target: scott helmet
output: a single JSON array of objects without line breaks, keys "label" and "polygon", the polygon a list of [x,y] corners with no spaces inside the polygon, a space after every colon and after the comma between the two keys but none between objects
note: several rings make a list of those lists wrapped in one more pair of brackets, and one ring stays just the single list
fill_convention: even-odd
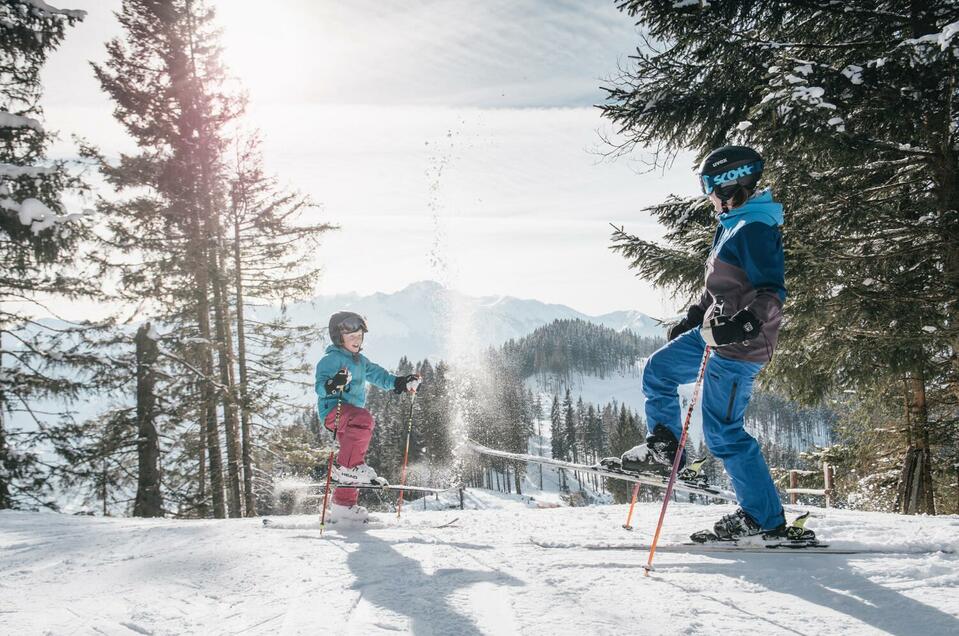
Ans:
[{"label": "scott helmet", "polygon": [[703,161],[699,169],[699,175],[703,193],[707,195],[715,191],[722,202],[733,199],[740,187],[752,192],[763,172],[764,161],[760,154],[751,148],[743,146],[725,146],[711,152]]},{"label": "scott helmet", "polygon": [[362,330],[364,333],[369,332],[365,318],[357,313],[346,311],[341,311],[333,314],[329,321],[329,334],[332,341],[335,345],[343,346],[342,334],[351,333]]}]

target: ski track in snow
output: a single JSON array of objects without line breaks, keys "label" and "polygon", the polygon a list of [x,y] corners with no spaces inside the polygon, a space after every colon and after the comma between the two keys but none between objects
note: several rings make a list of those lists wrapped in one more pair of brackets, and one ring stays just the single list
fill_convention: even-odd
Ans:
[{"label": "ski track in snow", "polygon": [[[649,543],[660,504],[639,503],[632,533],[621,529],[627,506],[535,509],[526,498],[470,489],[466,502],[483,510],[421,510],[410,504],[402,520],[379,512],[380,525],[363,528],[329,527],[321,538],[316,517],[273,518],[277,523],[265,529],[259,519],[184,521],[77,517],[48,513],[0,512],[0,634],[420,634],[711,634],[728,632],[758,634],[956,634],[959,628],[959,516],[915,517],[833,510],[808,525],[834,547],[882,550],[882,554],[834,555],[791,553],[762,554],[662,552],[656,555],[654,573],[643,576],[648,553],[641,550],[590,550],[585,546]],[[706,526],[733,506],[672,503],[661,543],[681,543],[689,532]],[[456,518],[460,520],[451,527],[434,527]],[[560,547],[541,548],[529,539]]]}]

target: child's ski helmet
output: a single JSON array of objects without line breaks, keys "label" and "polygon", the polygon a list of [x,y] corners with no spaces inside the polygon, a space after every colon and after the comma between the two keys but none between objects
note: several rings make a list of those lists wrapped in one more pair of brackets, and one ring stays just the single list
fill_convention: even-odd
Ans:
[{"label": "child's ski helmet", "polygon": [[357,313],[346,311],[341,311],[333,314],[330,319],[328,329],[331,340],[336,345],[343,346],[342,334],[350,333],[362,330],[364,333],[369,332],[365,318]]},{"label": "child's ski helmet", "polygon": [[722,202],[732,199],[741,187],[753,191],[763,171],[764,161],[760,154],[751,148],[743,146],[725,146],[711,152],[703,161],[699,169],[700,180],[704,195],[715,191]]}]

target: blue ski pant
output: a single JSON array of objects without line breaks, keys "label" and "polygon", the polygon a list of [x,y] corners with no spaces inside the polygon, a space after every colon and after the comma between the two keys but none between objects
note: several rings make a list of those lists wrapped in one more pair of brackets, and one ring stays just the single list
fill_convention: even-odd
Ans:
[{"label": "blue ski pant", "polygon": [[[707,364],[700,396],[705,443],[712,454],[723,461],[725,469],[730,477],[741,507],[765,529],[772,529],[785,522],[783,508],[758,442],[744,429],[744,414],[750,398],[755,378],[764,365],[758,363],[722,358],[721,349],[713,351]],[[643,375],[643,389],[646,399],[645,410],[649,433],[657,426],[665,426],[678,440],[681,436],[684,414],[680,412],[678,386],[696,381],[706,346],[698,328],[683,334],[656,351],[647,361]]]}]

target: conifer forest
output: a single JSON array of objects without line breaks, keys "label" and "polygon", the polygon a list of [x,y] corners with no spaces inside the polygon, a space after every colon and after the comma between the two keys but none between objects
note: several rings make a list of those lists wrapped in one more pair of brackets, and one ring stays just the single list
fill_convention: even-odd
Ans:
[{"label": "conifer forest", "polygon": [[[321,483],[333,439],[318,417],[311,345],[328,345],[327,314],[304,317],[288,308],[316,297],[329,285],[327,241],[354,228],[350,214],[322,204],[305,184],[267,164],[268,137],[257,125],[247,88],[226,62],[219,5],[211,0],[121,0],[115,14],[120,30],[99,44],[97,58],[72,60],[76,74],[89,74],[127,142],[123,152],[107,149],[97,126],[66,139],[45,123],[45,64],[81,30],[88,14],[34,0],[0,0],[0,509],[70,511],[87,515],[215,519],[310,512],[283,490],[285,480]],[[789,487],[789,470],[805,471],[809,488],[822,488],[822,464],[834,470],[833,505],[854,510],[933,515],[959,514],[959,7],[954,2],[665,2],[610,0],[618,18],[636,31],[591,97],[607,133],[599,148],[604,160],[625,162],[639,155],[647,173],[679,166],[696,165],[713,149],[732,143],[762,150],[764,183],[784,206],[785,300],[779,343],[745,413],[746,430],[758,439],[778,488]],[[366,406],[376,423],[365,463],[392,482],[523,494],[527,484],[544,485],[537,466],[463,451],[465,439],[498,449],[590,464],[642,444],[648,432],[641,396],[644,361],[666,343],[666,332],[700,296],[717,221],[709,202],[700,194],[675,194],[668,184],[651,191],[642,212],[656,231],[609,208],[598,243],[574,242],[670,300],[655,331],[621,328],[556,314],[499,341],[474,344],[469,357],[415,351],[400,359],[376,359],[393,375],[419,374],[423,382],[415,397],[371,389]],[[629,485],[568,472],[558,485],[565,503],[576,506],[629,502]],[[354,259],[387,270],[418,270],[411,281],[440,276],[356,240]],[[420,211],[438,254],[444,240],[436,185]],[[701,437],[694,436],[688,453],[705,458],[714,482],[731,486]],[[596,276],[593,284],[627,310],[634,291]],[[370,510],[393,510],[395,501],[375,492],[360,496]],[[631,393],[595,398],[587,390],[617,380]],[[438,184],[450,169],[445,154],[425,169]],[[369,324],[370,337],[394,327],[386,310]],[[543,215],[530,242],[554,229]],[[555,183],[557,201],[575,184]],[[523,279],[520,265],[500,280]],[[377,283],[356,280],[362,296]],[[594,209],[605,213],[606,199],[596,195]],[[309,116],[296,124],[308,134]]]}]

